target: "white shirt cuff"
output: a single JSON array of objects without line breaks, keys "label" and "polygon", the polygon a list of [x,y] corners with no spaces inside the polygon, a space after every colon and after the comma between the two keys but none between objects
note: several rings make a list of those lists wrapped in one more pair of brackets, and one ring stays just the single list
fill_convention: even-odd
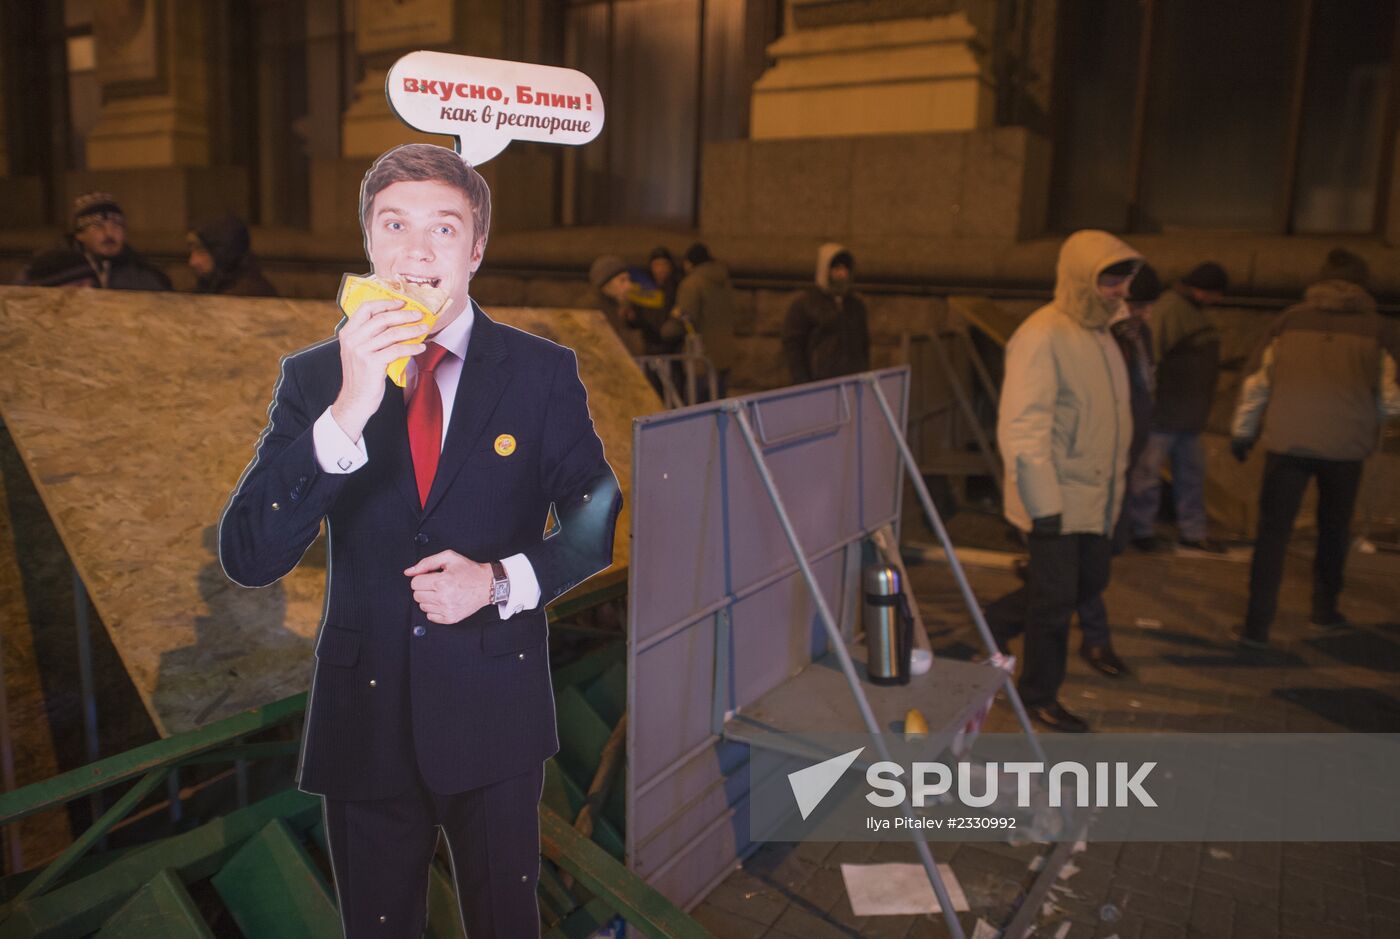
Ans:
[{"label": "white shirt cuff", "polygon": [[497,604],[501,619],[505,620],[522,611],[535,608],[539,604],[541,591],[536,575],[531,564],[525,555],[521,553],[501,560],[510,584],[510,595],[507,601]]},{"label": "white shirt cuff", "polygon": [[323,472],[334,474],[350,474],[368,462],[368,456],[363,436],[358,442],[352,441],[332,416],[331,409],[327,408],[313,426],[313,445],[317,462]]}]

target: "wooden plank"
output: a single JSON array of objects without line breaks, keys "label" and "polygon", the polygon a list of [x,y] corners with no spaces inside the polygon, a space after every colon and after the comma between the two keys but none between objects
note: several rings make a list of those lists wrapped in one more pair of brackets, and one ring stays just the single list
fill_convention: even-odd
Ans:
[{"label": "wooden plank", "polygon": [[274,819],[244,844],[210,880],[244,935],[270,939],[302,939],[307,936],[334,939],[342,934],[340,921],[330,888],[300,842],[281,819]]},{"label": "wooden plank", "polygon": [[107,921],[97,935],[97,939],[214,939],[214,935],[202,918],[180,880],[171,870],[165,869],[143,887]]},{"label": "wooden plank", "polygon": [[[267,589],[243,590],[224,580],[218,564],[216,527],[224,504],[254,452],[284,355],[330,337],[341,316],[332,301],[0,287],[0,413],[145,707],[162,735],[172,735],[306,689],[311,672],[313,637],[320,619],[326,571],[324,546],[314,547],[291,574]],[[574,348],[596,426],[624,493],[630,492],[632,419],[657,410],[656,395],[604,317],[595,311],[506,308],[488,311],[492,318]],[[614,567],[627,567],[628,538],[615,539]],[[618,531],[628,532],[630,508],[624,503]]]},{"label": "wooden plank", "polygon": [[579,835],[564,819],[546,808],[541,808],[542,849],[545,856],[574,877],[576,881],[610,904],[632,925],[652,939],[702,939],[713,935],[597,845]]},{"label": "wooden plank", "polygon": [[59,887],[27,903],[12,903],[0,908],[0,939],[24,939],[85,935],[98,929],[117,908],[163,869],[171,868],[187,883],[211,877],[240,846],[273,819],[284,819],[295,832],[309,829],[321,814],[320,799],[291,788],[195,829],[132,852],[94,874]]}]

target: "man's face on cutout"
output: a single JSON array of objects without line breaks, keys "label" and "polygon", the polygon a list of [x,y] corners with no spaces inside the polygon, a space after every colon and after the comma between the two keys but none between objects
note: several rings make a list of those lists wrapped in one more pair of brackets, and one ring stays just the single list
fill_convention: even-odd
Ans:
[{"label": "man's face on cutout", "polygon": [[438,319],[437,329],[447,326],[467,306],[470,280],[482,263],[484,244],[476,237],[471,202],[460,189],[440,181],[401,181],[390,185],[375,195],[366,224],[367,242],[373,273],[381,277],[434,286],[447,292],[452,298]]}]

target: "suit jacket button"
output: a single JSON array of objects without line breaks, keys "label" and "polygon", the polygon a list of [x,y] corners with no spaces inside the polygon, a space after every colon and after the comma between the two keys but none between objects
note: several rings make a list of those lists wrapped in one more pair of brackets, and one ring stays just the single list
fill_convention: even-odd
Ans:
[{"label": "suit jacket button", "polygon": [[582,497],[582,501],[586,503],[591,501],[591,494],[585,493]]},{"label": "suit jacket button", "polygon": [[518,659],[523,660],[525,657],[525,653],[522,652],[518,654]]},{"label": "suit jacket button", "polygon": [[429,542],[430,539],[427,533],[419,532],[414,535],[414,543],[420,546],[425,545]]},{"label": "suit jacket button", "polygon": [[413,627],[413,635],[417,637],[421,637],[425,636],[427,631],[425,626],[418,625]]},{"label": "suit jacket button", "polygon": [[272,511],[279,511],[281,507],[278,502],[272,502],[271,507]]},{"label": "suit jacket button", "polygon": [[371,679],[369,682],[370,687],[377,687],[377,682],[375,679]]}]

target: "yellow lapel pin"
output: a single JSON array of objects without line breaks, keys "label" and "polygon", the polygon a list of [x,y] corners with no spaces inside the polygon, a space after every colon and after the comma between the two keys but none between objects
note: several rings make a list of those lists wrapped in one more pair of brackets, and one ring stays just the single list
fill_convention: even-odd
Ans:
[{"label": "yellow lapel pin", "polygon": [[509,434],[501,434],[494,440],[494,450],[500,456],[505,457],[509,456],[515,451],[517,443],[515,438]]}]

